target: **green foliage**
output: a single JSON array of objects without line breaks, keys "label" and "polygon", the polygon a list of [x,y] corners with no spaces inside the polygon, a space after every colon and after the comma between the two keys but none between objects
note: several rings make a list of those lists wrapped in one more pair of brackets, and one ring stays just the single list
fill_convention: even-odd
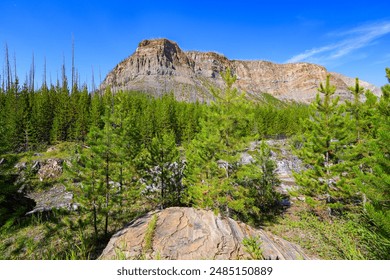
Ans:
[{"label": "green foliage", "polygon": [[336,88],[330,84],[328,75],[325,85],[321,84],[318,92],[324,94],[323,100],[318,93],[316,99],[312,104],[312,110],[310,118],[304,124],[304,133],[301,139],[303,145],[297,151],[298,156],[310,167],[300,174],[294,174],[299,185],[304,187],[307,193],[312,194],[330,194],[335,187],[336,178],[339,174],[337,168],[340,160],[339,151],[343,148],[346,137],[346,133],[347,127],[344,125],[342,116],[344,107],[339,105],[339,97],[333,98]]},{"label": "green foliage", "polygon": [[156,226],[157,226],[158,217],[155,213],[151,218],[151,219],[146,230],[144,240],[142,253],[145,255],[152,249],[153,242],[153,238],[155,233]]},{"label": "green foliage", "polygon": [[183,173],[185,166],[184,162],[181,161],[179,151],[176,146],[174,134],[172,132],[168,132],[159,137],[154,137],[148,150],[146,150],[142,157],[138,159],[139,165],[138,169],[141,169],[141,175],[145,185],[147,186],[145,190],[151,200],[155,200],[156,205],[158,205],[163,209],[172,206],[180,206],[182,203],[182,197],[185,191],[185,187],[182,183]]},{"label": "green foliage", "polygon": [[[379,243],[385,252],[389,252],[390,228],[390,198],[389,194],[390,184],[390,163],[389,156],[390,138],[389,134],[390,128],[389,97],[387,85],[382,88],[383,94],[379,101],[370,91],[364,91],[357,78],[354,87],[349,88],[354,97],[353,101],[346,101],[344,106],[337,106],[338,101],[330,98],[336,88],[329,87],[329,79],[326,86],[321,86],[319,90],[325,94],[323,102],[318,96],[316,102],[312,105],[315,109],[310,120],[306,122],[304,138],[300,140],[303,146],[298,148],[298,154],[308,166],[307,170],[296,176],[297,181],[309,195],[316,196],[325,194],[328,209],[331,216],[340,215],[359,217],[363,222],[359,224],[359,230],[365,230],[369,238],[365,240],[368,244]],[[384,256],[388,258],[388,254],[374,250],[373,257]],[[347,258],[360,258],[358,254],[352,253]],[[360,97],[364,94],[366,98],[363,103]],[[318,205],[311,204],[312,209]],[[389,69],[385,70],[389,77]]]},{"label": "green foliage", "polygon": [[211,105],[204,118],[200,122],[200,131],[191,142],[186,150],[186,157],[188,164],[186,172],[185,182],[188,186],[188,191],[186,199],[186,203],[193,206],[216,210],[225,215],[242,219],[248,221],[259,222],[261,214],[275,206],[277,198],[273,188],[277,183],[274,171],[276,166],[271,162],[269,148],[263,143],[255,157],[254,163],[247,165],[241,164],[241,153],[249,144],[249,140],[254,137],[253,122],[254,106],[245,99],[244,94],[232,87],[236,78],[228,71],[222,74],[226,86],[224,90],[212,88],[215,100]]},{"label": "green foliage", "polygon": [[0,156],[0,162],[1,160],[0,169],[0,228],[4,230],[13,225],[24,215],[33,204],[33,202],[18,191],[22,187],[18,184],[16,182],[17,175],[14,166],[18,161],[20,157],[20,155],[10,154]]},{"label": "green foliage", "polygon": [[202,207],[216,209],[229,216],[232,209],[239,211],[244,208],[243,199],[244,195],[241,186],[234,184],[234,175],[237,170],[237,164],[239,160],[239,155],[238,151],[242,148],[248,133],[248,127],[251,118],[249,105],[242,95],[237,89],[232,87],[236,77],[231,75],[230,70],[221,75],[225,82],[226,86],[224,91],[215,87],[211,89],[215,99],[206,113],[206,117],[200,121],[200,131],[189,145],[186,156],[188,163],[186,183],[189,185],[189,193],[187,203],[196,205]]},{"label": "green foliage", "polygon": [[271,153],[270,149],[266,143],[262,141],[259,146],[252,155],[254,160],[249,164],[240,166],[236,174],[235,183],[243,187],[247,190],[245,201],[246,201],[245,208],[242,212],[245,213],[246,219],[256,223],[262,220],[262,215],[267,216],[268,214],[276,212],[278,209],[278,204],[281,198],[279,193],[274,190],[280,183],[276,173],[276,164],[271,158]]},{"label": "green foliage", "polygon": [[273,233],[299,245],[310,253],[322,259],[335,260],[340,259],[349,260],[372,259],[389,259],[389,241],[372,229],[367,227],[365,221],[358,215],[350,214],[344,217],[333,218],[331,222],[322,220],[316,215],[310,211],[301,211],[298,216],[291,219],[287,218],[281,219],[277,223],[273,225],[271,229]]},{"label": "green foliage", "polygon": [[261,246],[262,242],[260,237],[253,236],[253,237],[244,238],[242,241],[243,247],[244,245],[244,250],[250,255],[252,260],[264,260],[263,252],[261,248]]},{"label": "green foliage", "polygon": [[[368,202],[364,204],[367,217],[371,225],[375,227],[383,236],[390,240],[390,132],[390,96],[388,93],[388,84],[382,88],[383,94],[378,105],[378,115],[376,121],[377,130],[375,137],[367,139],[367,151],[369,151],[362,160],[363,164],[370,168],[359,169],[355,169],[356,174],[358,174],[356,181]],[[390,69],[386,69],[387,76],[390,80]]]}]

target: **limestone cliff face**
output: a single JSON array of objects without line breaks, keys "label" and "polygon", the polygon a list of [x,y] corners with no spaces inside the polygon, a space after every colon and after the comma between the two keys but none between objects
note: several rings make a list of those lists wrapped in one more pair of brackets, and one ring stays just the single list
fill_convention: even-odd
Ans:
[{"label": "limestone cliff face", "polygon": [[[309,102],[315,98],[319,84],[325,80],[327,75],[331,74],[331,82],[338,88],[337,93],[343,98],[349,98],[348,86],[354,85],[354,80],[337,73],[329,73],[323,66],[307,63],[277,64],[265,61],[252,61],[230,60],[224,56],[213,52],[182,51],[176,43],[166,39],[143,40],[134,53],[115,67],[107,76],[100,87],[104,88],[110,85],[114,91],[122,89],[147,92],[157,95],[172,91],[179,100],[193,101],[198,100],[202,101],[211,99],[210,86],[222,87],[223,83],[219,73],[229,68],[238,78],[235,86],[252,97],[261,96],[263,92],[271,94],[280,99],[293,100],[301,102]],[[361,81],[361,85],[379,95],[381,90],[368,83]]]},{"label": "limestone cliff face", "polygon": [[[181,259],[193,260],[214,259],[224,260],[233,259],[245,259],[250,258],[242,243],[243,238],[253,237],[260,238],[263,255],[264,259],[311,259],[300,247],[261,229],[255,229],[245,224],[229,218],[224,218],[215,215],[212,211],[190,208],[173,207],[154,213],[150,213],[133,221],[126,227],[112,237],[99,259],[116,259],[120,258],[135,259],[142,257],[149,259],[159,258],[176,260]],[[153,214],[157,215],[157,221],[149,249],[145,249],[146,245],[145,237]]]}]

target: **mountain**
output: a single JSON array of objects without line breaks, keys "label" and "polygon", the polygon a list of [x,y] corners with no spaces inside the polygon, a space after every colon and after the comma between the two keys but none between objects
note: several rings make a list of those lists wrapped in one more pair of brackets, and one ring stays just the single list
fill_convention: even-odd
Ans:
[{"label": "mountain", "polygon": [[[134,90],[151,93],[158,96],[172,91],[178,100],[195,101],[195,100],[206,101],[212,98],[209,90],[210,86],[222,87],[223,83],[219,73],[229,68],[237,76],[236,87],[245,92],[252,98],[261,98],[263,93],[268,93],[282,100],[292,100],[300,102],[309,102],[315,98],[319,84],[325,80],[327,75],[331,74],[331,81],[337,88],[337,93],[344,99],[351,97],[347,87],[354,85],[355,80],[337,73],[331,73],[323,66],[307,63],[298,63],[278,64],[266,61],[257,61],[231,60],[220,54],[213,52],[184,51],[173,41],[166,39],[153,39],[140,42],[135,52],[129,57],[118,64],[106,77],[101,86],[102,90],[109,85],[113,91],[122,90]],[[362,80],[361,84],[380,96],[380,89]]]}]

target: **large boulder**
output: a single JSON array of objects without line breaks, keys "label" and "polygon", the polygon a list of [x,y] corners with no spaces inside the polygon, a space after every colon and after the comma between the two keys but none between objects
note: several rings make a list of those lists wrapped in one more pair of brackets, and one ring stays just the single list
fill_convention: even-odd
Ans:
[{"label": "large boulder", "polygon": [[[172,207],[161,211],[149,213],[133,221],[127,226],[115,234],[111,239],[99,259],[116,259],[120,258],[133,259],[145,258],[150,259],[171,259],[175,260],[182,259],[198,260],[207,259],[247,259],[252,257],[246,251],[242,242],[244,238],[259,238],[264,259],[310,259],[300,247],[261,229],[256,229],[243,223],[216,215],[211,211],[189,208]],[[150,248],[145,248],[148,232],[153,215],[157,215],[157,222],[152,237],[152,243]]]}]

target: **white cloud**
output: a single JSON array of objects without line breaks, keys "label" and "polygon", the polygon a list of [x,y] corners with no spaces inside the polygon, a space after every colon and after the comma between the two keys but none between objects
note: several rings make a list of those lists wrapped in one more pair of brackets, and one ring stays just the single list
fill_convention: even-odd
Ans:
[{"label": "white cloud", "polygon": [[386,64],[390,62],[390,53],[388,53],[384,55],[379,59],[377,60],[372,64],[377,65],[382,64]]},{"label": "white cloud", "polygon": [[382,22],[374,24],[365,25],[343,32],[332,35],[342,38],[337,42],[320,47],[307,50],[299,54],[295,55],[285,62],[288,63],[303,61],[314,62],[322,64],[326,64],[328,62],[339,59],[346,56],[352,52],[370,45],[375,44],[376,40],[390,33],[390,22]]}]

